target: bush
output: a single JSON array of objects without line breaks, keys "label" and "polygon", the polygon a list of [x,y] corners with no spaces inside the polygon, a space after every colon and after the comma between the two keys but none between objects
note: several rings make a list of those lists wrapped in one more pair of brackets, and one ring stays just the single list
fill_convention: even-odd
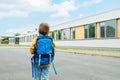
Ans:
[{"label": "bush", "polygon": [[9,44],[9,40],[5,40],[0,43],[4,44]]}]

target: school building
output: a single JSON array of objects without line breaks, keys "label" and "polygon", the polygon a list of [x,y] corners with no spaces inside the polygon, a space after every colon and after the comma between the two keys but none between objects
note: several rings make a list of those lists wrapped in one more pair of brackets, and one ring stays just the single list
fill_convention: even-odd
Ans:
[{"label": "school building", "polygon": [[[51,30],[50,35],[55,41],[57,46],[63,46],[80,47],[94,47],[111,48],[120,48],[120,8],[116,9],[108,11],[94,15],[86,17],[71,21],[56,25],[51,27]],[[30,45],[33,38],[34,38],[39,34],[36,32],[32,33],[30,33],[25,35],[21,35],[20,38],[20,44],[23,45]]]}]

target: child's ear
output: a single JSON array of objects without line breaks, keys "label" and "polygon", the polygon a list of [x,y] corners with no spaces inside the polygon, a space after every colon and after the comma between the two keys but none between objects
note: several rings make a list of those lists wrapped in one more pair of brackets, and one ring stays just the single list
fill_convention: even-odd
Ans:
[{"label": "child's ear", "polygon": [[50,32],[48,32],[49,37],[50,36]]},{"label": "child's ear", "polygon": [[47,33],[50,34],[50,31]]}]

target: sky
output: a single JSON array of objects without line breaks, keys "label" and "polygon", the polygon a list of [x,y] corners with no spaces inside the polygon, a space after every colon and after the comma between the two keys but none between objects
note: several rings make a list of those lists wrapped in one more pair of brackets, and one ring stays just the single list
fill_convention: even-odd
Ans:
[{"label": "sky", "polygon": [[118,8],[120,8],[120,4],[119,6],[120,0],[0,0],[0,36],[5,36],[10,35],[12,36],[17,33],[24,34],[28,32],[29,31],[33,32],[34,30],[35,32],[35,28],[39,28],[38,27],[41,22],[45,22],[49,23],[51,29],[52,27],[52,26],[63,23],[69,21],[77,19],[86,17],[88,16],[97,14],[103,12]]}]

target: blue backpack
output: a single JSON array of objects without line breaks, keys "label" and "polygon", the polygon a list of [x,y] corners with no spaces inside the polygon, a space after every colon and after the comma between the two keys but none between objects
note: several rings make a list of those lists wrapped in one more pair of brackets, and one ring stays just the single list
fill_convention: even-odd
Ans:
[{"label": "blue backpack", "polygon": [[39,35],[41,36],[38,36],[35,48],[34,53],[34,64],[36,64],[43,65],[52,63],[54,59],[54,55],[53,42],[52,38],[48,36],[44,35]]}]

